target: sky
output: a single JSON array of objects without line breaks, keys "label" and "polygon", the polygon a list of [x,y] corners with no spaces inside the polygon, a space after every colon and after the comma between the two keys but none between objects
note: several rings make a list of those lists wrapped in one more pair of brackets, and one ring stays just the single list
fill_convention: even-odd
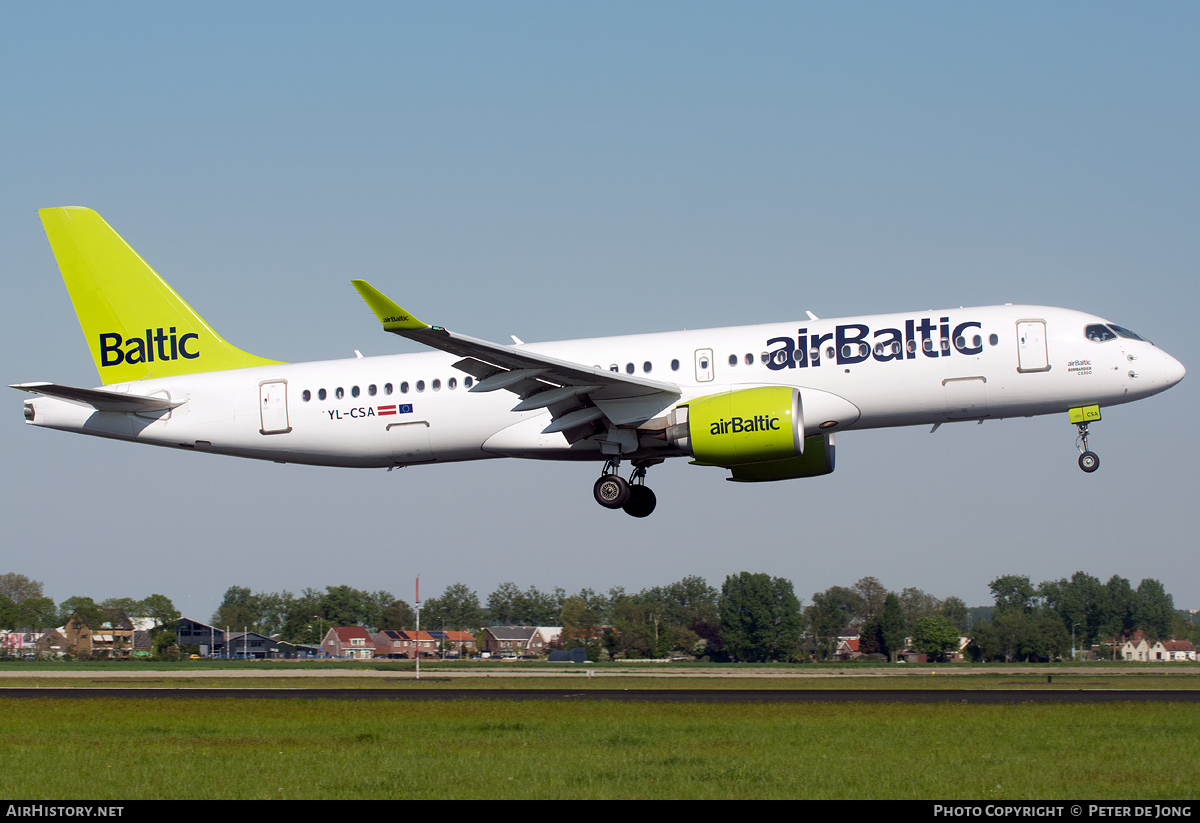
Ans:
[{"label": "sky", "polygon": [[[348,282],[365,277],[424,320],[484,339],[533,341],[794,320],[1015,302],[1067,307],[1097,314],[1138,332],[1196,370],[1200,251],[1200,7],[1185,3],[455,3],[122,3],[6,4],[0,9],[0,368],[5,384],[41,380],[91,387],[99,382],[36,212],[49,205],[94,207],[221,335],[250,353],[293,362],[420,350],[380,329]],[[485,596],[499,585],[638,590],[698,574],[715,586],[742,570],[790,578],[800,598],[871,575],[896,592],[909,586],[987,606],[993,578],[1022,573],[1036,583],[1074,574],[1161,580],[1179,608],[1199,608],[1197,479],[1186,456],[1200,445],[1190,414],[1200,400],[1194,374],[1165,394],[1105,411],[1089,442],[1103,466],[1084,475],[1066,415],[840,434],[834,475],[770,484],[725,483],[726,471],[671,461],[650,471],[659,508],[643,521],[597,507],[591,495],[596,466],[503,460],[418,467],[393,472],[280,465],[124,444],[25,426],[16,390],[0,420],[0,506],[4,516],[1,568],[42,580],[51,598],[169,596],[184,613],[206,620],[231,585],[272,592],[343,584],[411,599],[417,574],[426,598],[459,581]]]}]

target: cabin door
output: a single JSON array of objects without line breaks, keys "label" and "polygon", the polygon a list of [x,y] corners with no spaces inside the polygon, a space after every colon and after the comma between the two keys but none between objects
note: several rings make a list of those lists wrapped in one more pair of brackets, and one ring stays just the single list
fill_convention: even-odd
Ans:
[{"label": "cabin door", "polygon": [[291,431],[288,418],[286,380],[260,383],[260,402],[261,424],[260,433],[264,435],[287,433]]},{"label": "cabin door", "polygon": [[1045,322],[1041,320],[1018,321],[1017,326],[1019,372],[1033,372],[1048,371],[1049,367],[1046,344],[1046,335]]}]

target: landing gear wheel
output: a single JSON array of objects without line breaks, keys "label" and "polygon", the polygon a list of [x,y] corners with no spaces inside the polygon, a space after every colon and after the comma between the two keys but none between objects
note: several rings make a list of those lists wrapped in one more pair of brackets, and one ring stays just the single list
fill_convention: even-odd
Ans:
[{"label": "landing gear wheel", "polygon": [[1089,473],[1096,471],[1099,466],[1099,459],[1097,455],[1090,451],[1084,451],[1080,456],[1078,462],[1080,467],[1084,472]]},{"label": "landing gear wheel", "polygon": [[607,508],[614,509],[622,508],[629,500],[631,489],[627,481],[615,474],[609,474],[601,477],[594,485],[594,497],[599,504]]},{"label": "landing gear wheel", "polygon": [[622,508],[628,514],[634,517],[642,518],[646,517],[653,512],[656,506],[656,497],[652,490],[643,485],[635,485],[630,487],[630,495],[629,499]]}]

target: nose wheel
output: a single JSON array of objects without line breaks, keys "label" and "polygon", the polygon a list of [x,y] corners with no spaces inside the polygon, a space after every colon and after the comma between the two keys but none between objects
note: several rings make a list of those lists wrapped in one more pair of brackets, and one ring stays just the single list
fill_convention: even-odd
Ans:
[{"label": "nose wheel", "polygon": [[1086,473],[1092,473],[1098,469],[1100,463],[1098,455],[1088,449],[1088,423],[1077,423],[1078,434],[1076,445],[1080,452],[1078,463],[1081,469]]},{"label": "nose wheel", "polygon": [[647,465],[637,461],[628,481],[618,476],[619,460],[615,458],[606,463],[602,475],[594,485],[594,497],[599,504],[610,509],[622,509],[633,517],[644,518],[653,512],[656,506],[656,496],[644,483]]}]

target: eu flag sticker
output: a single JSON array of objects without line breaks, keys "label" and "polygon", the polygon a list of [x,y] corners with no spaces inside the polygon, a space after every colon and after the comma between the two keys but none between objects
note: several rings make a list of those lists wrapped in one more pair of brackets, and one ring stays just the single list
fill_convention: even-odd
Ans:
[{"label": "eu flag sticker", "polygon": [[413,412],[413,408],[412,404],[400,404],[397,410],[399,414],[411,413]]}]

